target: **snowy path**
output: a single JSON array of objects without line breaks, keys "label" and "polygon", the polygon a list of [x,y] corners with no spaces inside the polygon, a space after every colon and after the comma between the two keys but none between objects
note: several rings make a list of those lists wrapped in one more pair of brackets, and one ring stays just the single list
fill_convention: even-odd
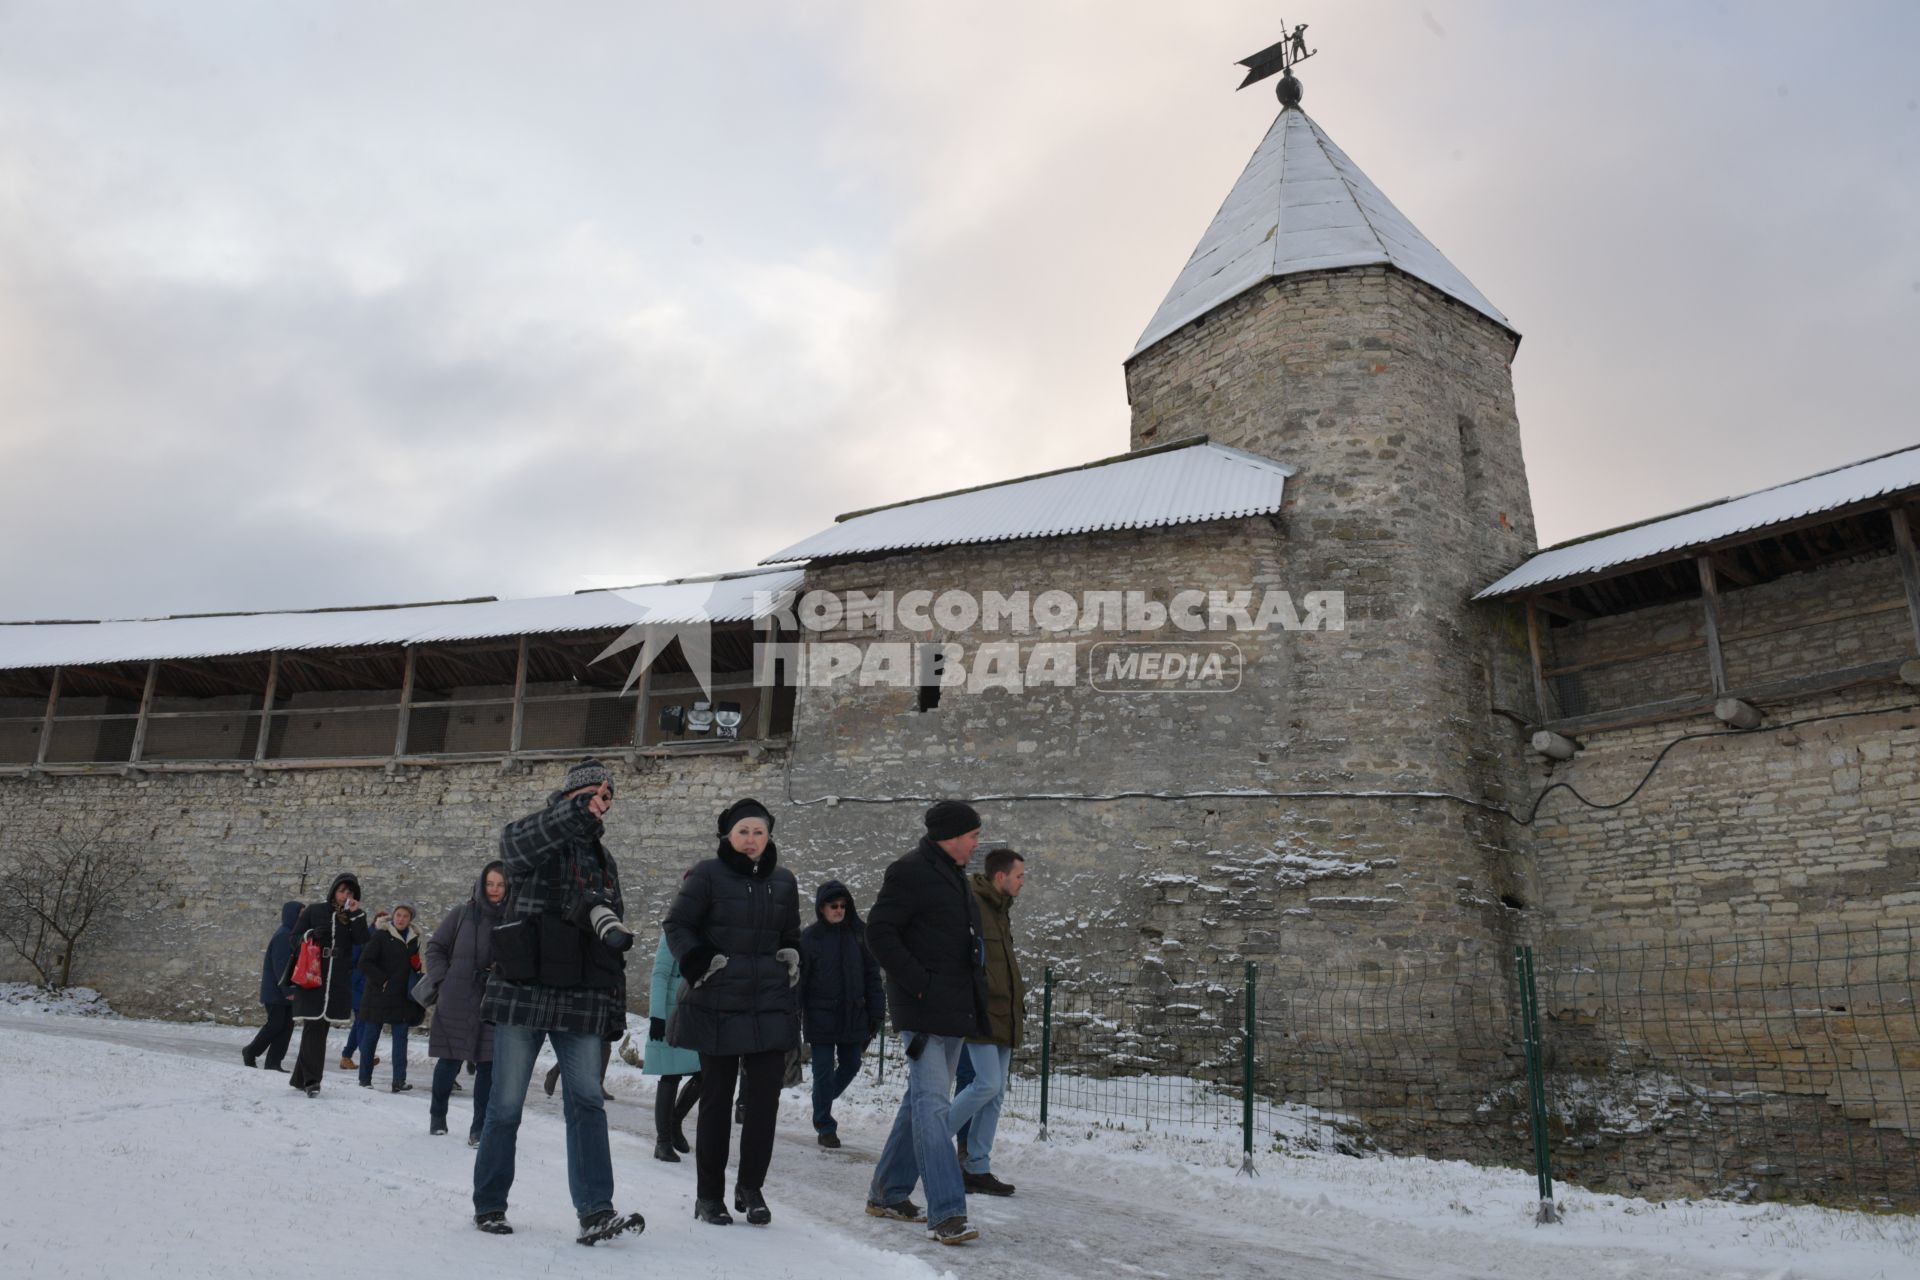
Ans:
[{"label": "snowy path", "polygon": [[[1661,1205],[1570,1192],[1567,1226],[1535,1230],[1526,1219],[1528,1183],[1515,1174],[1426,1161],[1264,1157],[1259,1180],[1233,1177],[1233,1151],[1166,1138],[1079,1132],[1036,1143],[1030,1126],[1007,1122],[995,1168],[1022,1188],[1012,1200],[970,1199],[983,1240],[962,1250],[935,1246],[914,1226],[871,1219],[860,1211],[872,1163],[897,1099],[898,1079],[879,1089],[863,1076],[840,1108],[844,1148],[832,1153],[816,1146],[799,1093],[788,1094],[767,1193],[777,1221],[767,1232],[741,1226],[719,1233],[691,1222],[693,1166],[652,1161],[651,1081],[619,1063],[609,1078],[619,1202],[648,1214],[648,1233],[621,1253],[629,1269],[641,1257],[685,1275],[903,1276],[977,1272],[1017,1280],[1093,1277],[1285,1277],[1310,1280],[1580,1280],[1723,1278],[1727,1280],[1891,1280],[1920,1274],[1920,1227],[1912,1220],[1773,1206]],[[59,1117],[77,1165],[113,1151],[114,1107],[167,1108],[171,1120],[193,1126],[192,1097],[218,1082],[206,1106],[259,1123],[296,1124],[315,1112],[334,1122],[347,1107],[361,1163],[387,1152],[411,1174],[431,1167],[431,1191],[405,1178],[369,1178],[378,1194],[399,1194],[408,1212],[404,1229],[412,1261],[483,1258],[494,1241],[466,1229],[460,1183],[471,1157],[457,1141],[467,1103],[457,1097],[453,1138],[426,1138],[424,1089],[402,1097],[354,1088],[331,1067],[322,1099],[311,1103],[237,1061],[246,1033],[233,1028],[0,1012],[0,1075],[7,1095],[72,1084],[66,1064],[93,1062],[74,1042],[94,1042],[122,1058],[107,1074],[145,1078],[127,1103],[92,1101]],[[522,1178],[513,1213],[524,1229],[510,1243],[555,1263],[600,1264],[568,1241],[557,1104],[534,1090],[522,1134],[523,1151],[553,1167]],[[52,1122],[10,1102],[0,1156],[0,1269],[15,1275],[19,1245],[8,1205],[36,1192],[13,1185]],[[235,1168],[229,1185],[203,1188],[210,1206],[250,1195],[247,1171]],[[430,1208],[444,1200],[447,1230],[438,1231]],[[349,1202],[339,1212],[353,1224],[361,1207]],[[412,1076],[424,1085],[425,1062],[416,1059]]]}]

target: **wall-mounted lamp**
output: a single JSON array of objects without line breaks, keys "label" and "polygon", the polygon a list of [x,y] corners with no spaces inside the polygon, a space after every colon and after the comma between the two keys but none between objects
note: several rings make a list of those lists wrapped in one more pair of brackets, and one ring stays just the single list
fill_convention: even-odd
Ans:
[{"label": "wall-mounted lamp", "polygon": [[1581,747],[1577,741],[1548,730],[1539,730],[1532,736],[1531,745],[1534,751],[1545,758],[1557,761],[1571,760]]}]

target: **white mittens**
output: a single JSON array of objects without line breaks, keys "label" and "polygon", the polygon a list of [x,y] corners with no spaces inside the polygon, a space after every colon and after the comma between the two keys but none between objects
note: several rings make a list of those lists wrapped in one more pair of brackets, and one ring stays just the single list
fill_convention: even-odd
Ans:
[{"label": "white mittens", "polygon": [[789,987],[797,986],[800,975],[800,957],[798,951],[792,948],[783,948],[776,951],[775,957],[785,963],[789,971]]}]

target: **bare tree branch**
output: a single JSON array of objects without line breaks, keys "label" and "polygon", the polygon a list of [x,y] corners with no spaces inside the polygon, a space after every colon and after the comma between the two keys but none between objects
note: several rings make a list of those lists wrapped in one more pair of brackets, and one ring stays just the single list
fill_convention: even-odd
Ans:
[{"label": "bare tree branch", "polygon": [[145,848],[112,838],[104,828],[79,834],[57,833],[15,834],[8,849],[0,850],[0,935],[33,969],[45,987],[69,986],[79,945],[90,932],[134,902],[149,876],[149,859]]}]

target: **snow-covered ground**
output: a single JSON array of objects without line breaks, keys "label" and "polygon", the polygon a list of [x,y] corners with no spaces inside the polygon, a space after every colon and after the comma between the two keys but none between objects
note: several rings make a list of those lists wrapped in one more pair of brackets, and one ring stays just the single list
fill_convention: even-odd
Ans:
[{"label": "snow-covered ground", "polygon": [[1920,1219],[1795,1207],[1638,1201],[1563,1188],[1564,1225],[1533,1226],[1530,1179],[1518,1173],[1414,1159],[1262,1155],[1257,1178],[1239,1177],[1237,1145],[1176,1134],[1139,1134],[1055,1123],[1044,1144],[1025,1120],[1004,1122],[995,1171],[1022,1188],[1013,1199],[969,1202],[983,1239],[960,1250],[932,1245],[916,1227],[866,1218],[860,1201],[901,1084],[895,1063],[884,1086],[864,1075],[838,1109],[845,1148],[831,1153],[814,1146],[802,1091],[788,1093],[767,1194],[776,1214],[772,1227],[715,1229],[692,1222],[692,1165],[652,1161],[651,1081],[619,1061],[609,1074],[618,1205],[647,1214],[647,1232],[589,1250],[573,1244],[558,1104],[534,1090],[522,1128],[511,1237],[482,1236],[470,1224],[471,1152],[461,1140],[469,1101],[455,1097],[452,1136],[426,1135],[426,1059],[412,1054],[413,1094],[362,1089],[332,1066],[320,1098],[310,1100],[237,1057],[247,1029],[117,1019],[83,997],[33,1003],[17,988],[0,991],[0,1276],[254,1276],[333,1257],[422,1277],[569,1272],[631,1276],[641,1268],[676,1277],[921,1277],[978,1272],[998,1277],[1277,1276],[1314,1280],[1723,1277],[1731,1280],[1905,1280],[1920,1273]]}]

